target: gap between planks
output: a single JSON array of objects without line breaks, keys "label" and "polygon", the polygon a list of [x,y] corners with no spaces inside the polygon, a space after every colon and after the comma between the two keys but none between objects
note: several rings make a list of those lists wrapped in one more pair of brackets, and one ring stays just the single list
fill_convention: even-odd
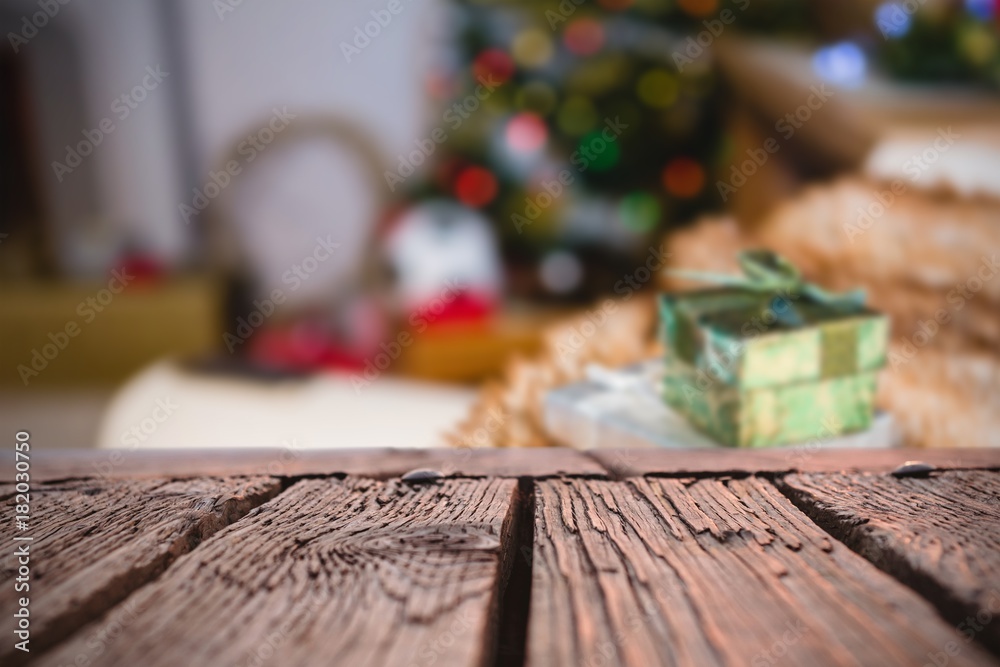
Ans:
[{"label": "gap between planks", "polygon": [[[529,664],[540,667],[547,664],[718,665],[772,664],[775,655],[787,655],[788,664],[920,664],[961,636],[942,621],[928,602],[845,547],[811,521],[765,478],[754,476],[737,479],[682,479],[633,478],[625,482],[571,480],[543,482],[535,496],[539,506],[535,545],[535,577],[528,642]],[[948,663],[953,665],[996,664],[970,645]]]},{"label": "gap between planks", "polygon": [[939,613],[970,639],[974,638],[1000,657],[1000,472],[982,470],[937,471],[928,475],[898,478],[886,475],[838,474],[789,474],[775,481],[779,489],[798,509],[822,529],[880,569],[918,593],[936,607]]},{"label": "gap between planks", "polygon": [[[505,549],[507,556],[502,560],[496,602],[491,611],[492,645],[487,647],[486,653],[491,656],[484,665],[523,665],[527,642],[528,609],[531,603],[532,558],[535,548],[534,531],[536,527],[535,506],[536,481],[550,481],[555,477],[583,479],[592,478],[590,474],[519,478],[510,508],[511,526],[509,534],[509,548]],[[802,510],[804,509],[780,482],[793,473],[767,473],[755,474],[743,471],[712,472],[697,476],[686,473],[646,474],[651,478],[685,477],[689,479],[707,477],[726,479],[743,479],[754,476],[773,483]],[[280,483],[280,488],[274,496],[262,499],[257,506],[279,497],[300,481],[315,479],[345,479],[342,473],[271,476]],[[814,524],[839,541],[844,542],[843,535],[831,530],[818,521],[816,513],[803,511],[803,518]],[[139,587],[151,584],[163,577],[175,564],[171,561],[165,569]],[[478,475],[454,475],[447,479],[483,479]],[[232,523],[246,520],[248,514],[244,513]],[[193,553],[203,546],[198,542],[188,553]],[[926,591],[917,588],[918,592],[926,598]],[[898,580],[898,572],[890,572]],[[939,606],[937,601],[929,599],[935,606]]]},{"label": "gap between planks", "polygon": [[[456,583],[441,582],[441,588],[436,584],[425,590],[421,588],[414,591],[400,590],[397,607],[400,603],[407,613],[412,613],[411,607],[419,608],[428,602],[431,590],[440,590],[444,598],[467,591],[455,598],[455,603],[465,610],[472,604],[472,615],[478,619],[480,612],[475,612],[475,605],[465,596],[487,584],[490,589],[488,605],[483,604],[481,613],[482,625],[477,620],[474,625],[483,629],[483,633],[475,632],[476,653],[479,657],[473,662],[458,661],[454,664],[476,664],[485,667],[522,664],[523,658],[528,607],[530,599],[531,564],[530,556],[532,552],[531,538],[534,524],[534,482],[532,478],[513,480],[454,479],[449,478],[428,484],[407,484],[395,479],[385,482],[363,478],[349,477],[344,480],[331,475],[329,483],[344,489],[339,496],[344,507],[361,507],[359,517],[363,515],[368,517],[360,527],[348,523],[341,527],[325,528],[329,521],[337,521],[336,503],[328,508],[314,495],[327,486],[323,484],[325,476],[315,477],[311,476],[304,479],[284,479],[281,491],[230,525],[227,530],[200,544],[174,563],[159,576],[151,579],[143,586],[134,590],[133,595],[110,611],[98,622],[83,628],[70,637],[66,637],[42,657],[41,664],[60,664],[86,652],[85,639],[113,622],[116,615],[129,615],[129,635],[139,635],[136,639],[139,644],[155,641],[161,629],[168,634],[180,632],[199,634],[202,623],[179,627],[171,627],[168,613],[163,620],[157,620],[154,606],[168,599],[176,603],[185,597],[178,588],[190,588],[187,584],[202,573],[206,567],[214,570],[221,557],[228,553],[227,549],[220,550],[220,541],[225,540],[239,546],[242,539],[242,557],[236,560],[249,564],[267,550],[262,546],[258,549],[257,539],[248,539],[256,534],[266,541],[269,529],[263,529],[272,520],[267,517],[284,517],[287,531],[290,527],[297,543],[301,537],[305,546],[312,540],[340,539],[337,534],[348,540],[361,540],[371,548],[365,547],[364,553],[387,553],[392,558],[391,553],[413,540],[412,553],[416,556],[414,574],[419,578],[426,575],[436,559],[454,560],[459,570],[451,573]],[[427,532],[432,526],[418,527],[428,521],[432,524],[438,525],[423,512],[410,510],[410,498],[427,497],[463,487],[469,489],[492,489],[494,512],[492,522],[495,529],[483,534],[480,524],[459,521],[452,530],[440,523],[442,532]],[[241,616],[243,624],[252,624],[252,614],[248,616],[244,604],[227,606],[225,587],[233,585],[243,576],[238,568],[227,571],[220,570],[214,575],[216,583],[223,585],[222,594],[223,602],[218,601],[220,590],[211,596],[212,602],[193,604],[213,606],[224,616]],[[407,629],[406,641],[390,640],[391,635],[383,637],[388,651],[399,657],[398,650],[409,644],[415,649],[423,646],[424,641],[439,635],[443,628],[439,619],[427,627],[425,635],[411,627]],[[109,645],[105,658],[113,664],[131,664],[137,657],[130,641]],[[478,570],[474,569],[462,576],[461,568],[480,567],[474,564],[487,557],[487,553],[495,553],[496,569],[490,582],[475,574]],[[332,613],[336,616],[338,605],[329,600],[311,614],[325,617]],[[386,614],[380,613],[365,621],[358,620],[356,613],[352,623],[385,624]],[[227,634],[232,638],[243,637],[246,633],[242,624],[228,626]],[[162,658],[163,651],[172,652],[178,658],[176,642],[164,641],[160,650],[154,652]],[[366,654],[365,646],[349,645],[343,649],[357,658]],[[237,586],[246,593],[257,592],[259,597],[265,590],[250,582]],[[214,638],[201,637],[209,652],[221,650]],[[401,522],[399,529],[392,529],[382,524],[394,515]],[[352,499],[350,490],[355,487],[364,494],[366,499]],[[446,511],[457,517],[464,516],[461,501],[456,505],[458,509]],[[443,654],[437,659],[440,664],[452,664],[449,657]],[[510,489],[501,502],[497,493],[502,489]],[[318,517],[315,512],[322,514],[331,510],[335,513],[328,518]],[[194,649],[202,642],[195,637],[188,648]],[[206,654],[200,656],[211,662],[220,656]],[[202,621],[210,625],[215,614],[208,614]],[[502,528],[498,522],[495,511],[501,510]],[[224,655],[229,659],[238,658],[238,652]],[[429,549],[423,557],[419,555],[421,549]],[[311,515],[314,519],[309,522],[301,520]],[[397,565],[405,569],[407,565],[401,561]],[[201,583],[210,582],[214,576],[210,576]],[[471,558],[470,565],[459,565]],[[496,539],[495,549],[488,543]],[[197,663],[197,655],[188,654]],[[446,510],[438,509],[431,514],[437,514]],[[353,539],[347,533],[358,533]],[[437,547],[438,539],[446,540]],[[249,633],[258,638],[260,633]],[[302,507],[303,503],[315,507]],[[330,537],[323,537],[324,533],[330,533]],[[485,588],[479,596],[486,595]],[[222,658],[222,663],[232,662]],[[447,523],[447,518],[438,518]],[[246,647],[250,639],[241,646]],[[440,650],[437,646],[430,650]]]}]

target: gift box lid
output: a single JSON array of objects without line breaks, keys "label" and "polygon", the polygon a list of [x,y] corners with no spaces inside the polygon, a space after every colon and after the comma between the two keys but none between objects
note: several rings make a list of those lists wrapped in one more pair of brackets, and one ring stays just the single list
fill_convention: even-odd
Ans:
[{"label": "gift box lid", "polygon": [[719,282],[724,281],[727,286],[684,293],[663,295],[660,308],[665,342],[669,352],[706,373],[713,381],[753,388],[814,381],[875,370],[885,365],[889,324],[885,316],[864,306],[862,293],[831,294],[801,280],[797,271],[780,257],[759,253],[749,261],[762,260],[782,275],[762,280],[747,270],[748,278],[720,277],[709,274],[683,274]]}]

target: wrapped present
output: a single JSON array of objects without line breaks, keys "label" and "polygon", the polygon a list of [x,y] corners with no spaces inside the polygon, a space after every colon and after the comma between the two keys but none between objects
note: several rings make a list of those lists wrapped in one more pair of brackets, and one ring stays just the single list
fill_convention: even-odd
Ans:
[{"label": "wrapped present", "polygon": [[755,447],[801,442],[867,429],[872,421],[877,371],[885,364],[888,335],[888,318],[865,307],[863,292],[832,294],[802,280],[797,269],[781,257],[764,250],[740,254],[743,277],[675,271],[681,277],[717,283],[717,288],[664,296],[660,304],[665,350],[665,402],[684,414],[691,423],[721,443],[734,446]]}]

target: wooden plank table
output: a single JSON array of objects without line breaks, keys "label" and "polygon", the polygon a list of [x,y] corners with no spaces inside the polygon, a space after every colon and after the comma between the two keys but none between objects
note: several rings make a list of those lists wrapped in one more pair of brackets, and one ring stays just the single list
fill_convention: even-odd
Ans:
[{"label": "wooden plank table", "polygon": [[[613,665],[1000,665],[1000,450],[707,451],[601,450],[589,455],[570,450],[430,450],[31,452],[29,526],[19,530],[14,518],[19,512],[13,453],[0,457],[3,553],[0,562],[1,665],[196,665],[608,666]],[[15,648],[17,617],[28,595],[29,654]],[[935,469],[908,477],[890,474],[901,463],[917,458]],[[434,472],[407,476],[417,467]]]}]

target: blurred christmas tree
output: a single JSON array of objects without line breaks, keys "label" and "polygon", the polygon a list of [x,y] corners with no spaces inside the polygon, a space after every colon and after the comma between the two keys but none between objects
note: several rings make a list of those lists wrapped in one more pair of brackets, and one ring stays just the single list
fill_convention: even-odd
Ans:
[{"label": "blurred christmas tree", "polygon": [[454,12],[460,37],[454,58],[433,87],[444,102],[441,149],[435,152],[433,179],[420,194],[450,196],[471,207],[480,208],[494,221],[502,244],[510,291],[520,295],[588,298],[613,289],[616,282],[644,263],[649,249],[665,228],[691,217],[716,203],[707,178],[720,140],[716,80],[705,52],[688,54],[680,29],[720,12],[715,0],[686,0],[677,6],[664,0],[551,0],[533,3],[457,1]]},{"label": "blurred christmas tree", "polygon": [[887,2],[880,5],[875,12],[875,24],[885,41],[880,50],[883,63],[890,74],[904,80],[949,83],[978,83],[1000,88],[1000,0],[926,0],[920,3]]},{"label": "blurred christmas tree", "polygon": [[[402,183],[408,173],[422,173],[427,179],[407,193],[415,199],[450,198],[483,212],[493,223],[501,242],[510,293],[521,296],[589,299],[598,294],[623,290],[621,280],[645,264],[664,231],[721,205],[711,179],[728,144],[723,121],[727,103],[711,61],[712,42],[727,30],[795,37],[798,42],[848,38],[831,52],[840,70],[846,54],[860,63],[873,56],[891,75],[905,80],[1000,82],[1000,56],[997,38],[997,0],[926,0],[872,5],[867,2],[813,3],[789,0],[451,0],[458,46],[430,84],[430,93],[440,102],[442,114],[428,145],[396,165]],[[829,14],[859,17],[835,28]]]}]

